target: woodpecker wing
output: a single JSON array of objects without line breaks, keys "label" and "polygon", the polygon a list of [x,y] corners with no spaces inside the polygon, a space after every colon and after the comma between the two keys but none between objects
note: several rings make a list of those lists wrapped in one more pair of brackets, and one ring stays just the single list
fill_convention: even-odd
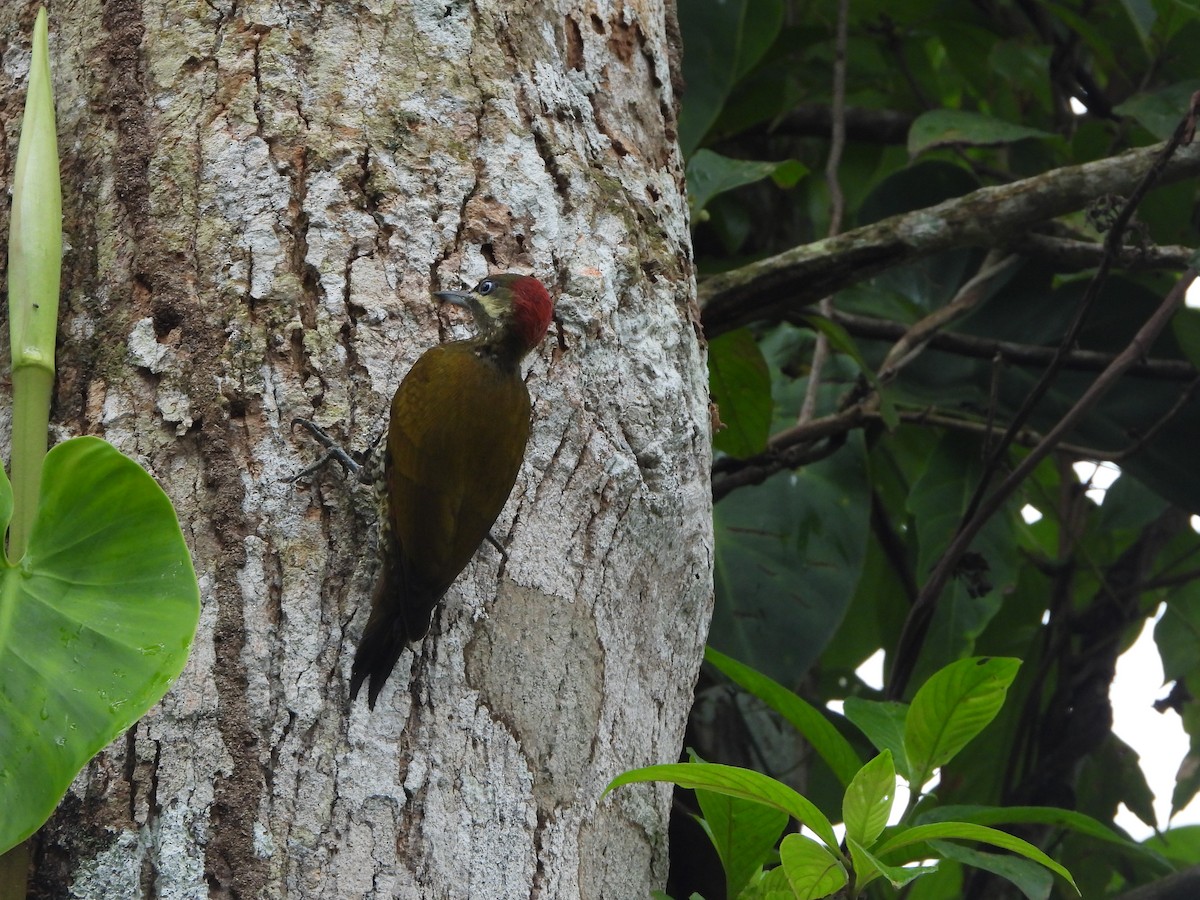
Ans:
[{"label": "woodpecker wing", "polygon": [[403,598],[411,640],[425,634],[431,609],[465,567],[487,535],[508,498],[521,465],[530,432],[530,400],[517,368],[506,371],[477,353],[471,342],[456,342],[435,347],[422,356],[406,378],[393,401],[388,446],[389,523],[398,547],[404,582],[418,592],[432,594],[425,611],[411,607],[418,597]]},{"label": "woodpecker wing", "polygon": [[501,366],[472,340],[439,345],[426,352],[411,369],[392,400],[385,475],[388,496],[384,570],[373,601],[372,613],[353,667],[352,694],[369,674],[371,681],[369,700],[371,706],[406,643],[425,636],[434,607],[474,555],[501,511],[515,483],[530,432],[530,400],[517,365]]}]

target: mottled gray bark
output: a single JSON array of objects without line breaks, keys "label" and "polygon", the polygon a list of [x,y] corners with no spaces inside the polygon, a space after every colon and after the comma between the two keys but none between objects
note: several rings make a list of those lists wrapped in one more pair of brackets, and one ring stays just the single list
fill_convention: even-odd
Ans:
[{"label": "mottled gray bark", "polygon": [[[642,897],[665,878],[667,786],[628,787],[600,800],[604,785],[623,769],[676,757],[710,613],[712,549],[707,396],[675,123],[671,18],[663,0],[529,2],[426,0],[51,0],[51,44],[63,160],[66,251],[55,419],[63,434],[98,433],[143,463],[173,497],[194,556],[204,598],[200,628],[187,669],[160,706],[90,765],[34,845],[35,896],[124,897]],[[429,293],[505,269],[536,273],[559,299],[556,326],[527,374],[534,405],[533,440],[512,497],[495,529],[509,559],[485,546],[440,607],[428,639],[403,656],[374,713],[346,699],[349,662],[366,617],[375,560],[372,499],[330,472],[303,486],[284,483],[315,451],[287,422],[308,415],[361,449],[383,429],[386,404],[407,367],[432,343],[466,333],[461,316],[436,308]],[[34,4],[0,4],[2,171],[10,174]]]}]

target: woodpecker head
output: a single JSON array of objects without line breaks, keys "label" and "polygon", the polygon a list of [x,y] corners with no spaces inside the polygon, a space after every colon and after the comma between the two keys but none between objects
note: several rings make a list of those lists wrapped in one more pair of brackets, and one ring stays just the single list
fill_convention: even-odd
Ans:
[{"label": "woodpecker head", "polygon": [[515,345],[521,357],[534,348],[543,340],[551,321],[553,305],[546,288],[534,277],[511,273],[487,276],[468,292],[450,291],[437,292],[435,296],[444,301],[464,307],[472,313],[481,339],[486,342],[509,343]]}]

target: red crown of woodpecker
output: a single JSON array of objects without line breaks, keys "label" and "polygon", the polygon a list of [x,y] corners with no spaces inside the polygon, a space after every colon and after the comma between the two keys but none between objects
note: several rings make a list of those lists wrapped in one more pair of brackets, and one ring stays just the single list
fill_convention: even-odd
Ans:
[{"label": "red crown of woodpecker", "polygon": [[513,303],[513,327],[528,349],[533,349],[542,341],[552,321],[553,303],[545,287],[535,278],[528,276],[520,276],[511,285],[514,294]]}]

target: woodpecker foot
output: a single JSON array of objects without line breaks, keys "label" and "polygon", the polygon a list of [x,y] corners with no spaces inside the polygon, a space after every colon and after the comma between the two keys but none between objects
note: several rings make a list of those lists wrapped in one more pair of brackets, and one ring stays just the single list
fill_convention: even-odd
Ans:
[{"label": "woodpecker foot", "polygon": [[370,481],[364,466],[358,462],[317,424],[309,420],[297,417],[290,423],[293,429],[298,425],[303,426],[327,451],[316,461],[293,475],[282,480],[287,483],[293,483],[301,478],[312,474],[333,461],[339,462],[345,473],[354,476],[356,480],[366,483]]}]

